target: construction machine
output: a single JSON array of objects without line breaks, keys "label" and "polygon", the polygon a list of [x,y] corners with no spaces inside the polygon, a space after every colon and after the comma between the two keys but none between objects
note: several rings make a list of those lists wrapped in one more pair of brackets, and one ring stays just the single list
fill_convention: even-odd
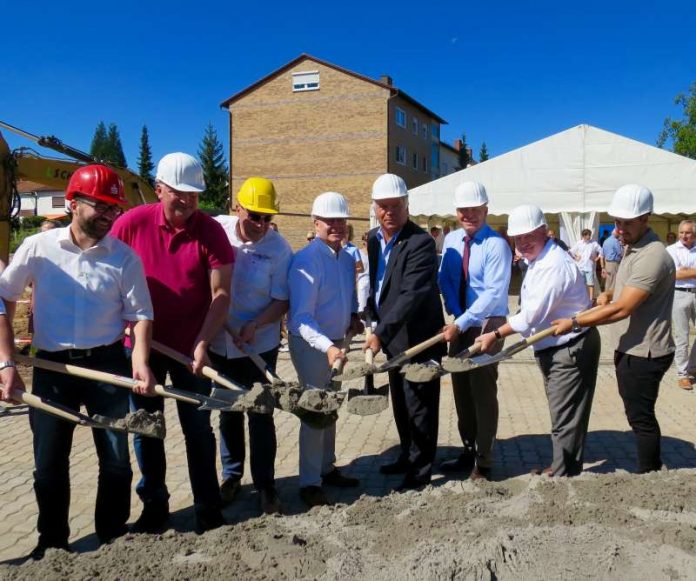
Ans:
[{"label": "construction machine", "polygon": [[28,180],[60,190],[65,190],[72,173],[82,165],[96,163],[103,163],[118,173],[124,183],[126,196],[131,206],[157,201],[155,193],[149,182],[127,168],[119,167],[95,158],[88,154],[65,144],[54,136],[40,137],[32,134],[0,121],[0,127],[18,134],[46,148],[52,149],[73,159],[63,159],[44,157],[31,149],[23,147],[12,151],[0,132],[0,259],[6,263],[9,253],[11,226],[11,219],[19,213],[20,203],[17,187],[17,180]]}]

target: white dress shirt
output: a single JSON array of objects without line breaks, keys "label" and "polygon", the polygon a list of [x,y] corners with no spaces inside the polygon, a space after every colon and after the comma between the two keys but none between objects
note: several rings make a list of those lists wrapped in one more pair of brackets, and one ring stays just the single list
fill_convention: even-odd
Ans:
[{"label": "white dress shirt", "polygon": [[153,320],[153,310],[141,261],[131,248],[119,240],[107,236],[88,249],[82,251],[73,241],[69,227],[39,233],[27,238],[18,249],[9,265],[0,277],[0,295],[4,300],[17,301],[29,283],[33,284],[34,300],[34,329],[33,344],[38,350],[57,351],[73,348],[84,349],[113,344],[124,336],[125,321]]},{"label": "white dress shirt", "polygon": [[[288,271],[292,255],[291,247],[281,235],[270,228],[263,238],[256,242],[244,242],[238,237],[237,227],[239,220],[236,216],[221,215],[215,218],[223,227],[231,244],[235,249],[235,258],[231,289],[231,298],[227,324],[237,333],[247,321],[253,320],[269,306],[273,300],[285,301],[289,299],[288,280]],[[280,320],[256,329],[254,342],[245,346],[245,352],[258,354],[269,351],[278,346],[280,341]],[[235,346],[230,335],[223,328],[210,344],[213,352],[231,359],[247,356]]]},{"label": "white dress shirt", "polygon": [[[689,250],[680,240],[666,248],[666,249],[674,261],[677,271],[681,268],[686,268],[691,269],[696,268],[696,243]],[[686,279],[676,280],[675,285],[676,288],[696,288],[696,278],[690,278]]]},{"label": "white dress shirt", "polygon": [[[572,317],[584,310],[590,308],[591,304],[585,282],[575,262],[568,254],[552,241],[548,240],[540,255],[530,263],[521,290],[521,311],[509,318],[509,323],[513,330],[526,337],[548,328],[553,320]],[[564,344],[586,331],[584,328],[580,333],[571,332],[565,335],[548,337],[533,345],[535,351]]]},{"label": "white dress shirt", "polygon": [[343,249],[337,253],[322,240],[317,238],[295,254],[289,271],[290,307],[288,323],[288,332],[300,336],[315,349],[325,353],[336,340],[343,339],[350,323],[351,314],[357,312],[357,300],[355,282],[355,259]]},{"label": "white dress shirt", "polygon": [[581,271],[593,271],[596,258],[602,255],[602,248],[596,241],[592,240],[585,241],[582,238],[570,251],[573,256],[578,256],[578,265]]}]

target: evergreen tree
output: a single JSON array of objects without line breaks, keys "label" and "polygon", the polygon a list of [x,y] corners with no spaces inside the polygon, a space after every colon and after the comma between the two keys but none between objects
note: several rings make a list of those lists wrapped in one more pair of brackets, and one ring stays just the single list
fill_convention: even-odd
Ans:
[{"label": "evergreen tree", "polygon": [[206,185],[206,191],[200,195],[202,206],[210,208],[225,208],[229,197],[228,176],[228,167],[225,158],[223,146],[218,137],[213,125],[209,123],[198,151],[199,158],[203,168]]},{"label": "evergreen tree", "polygon": [[154,165],[152,159],[152,154],[149,142],[149,134],[146,126],[143,124],[140,141],[140,148],[138,160],[138,169],[140,177],[152,184],[154,183],[154,178],[153,173]]},{"label": "evergreen tree", "polygon": [[479,156],[479,162],[483,162],[489,159],[489,155],[487,149],[486,143],[484,142],[483,142],[480,149]]},{"label": "evergreen tree", "polygon": [[665,119],[663,129],[657,141],[658,147],[662,148],[669,139],[672,144],[672,150],[676,153],[696,160],[696,81],[690,85],[690,95],[680,94],[675,97],[675,104],[680,106],[683,111],[683,118],[680,120],[674,120],[669,117]]},{"label": "evergreen tree", "polygon": [[461,140],[461,146],[458,153],[459,157],[459,163],[460,169],[464,169],[468,167],[469,163],[471,162],[471,158],[468,151],[468,146],[466,142],[466,137],[464,133],[462,133]]},{"label": "evergreen tree", "polygon": [[103,121],[100,121],[96,128],[90,148],[90,154],[96,159],[101,161],[105,160],[108,152],[108,139],[106,127]]},{"label": "evergreen tree", "polygon": [[120,167],[127,167],[127,163],[121,142],[119,132],[116,124],[111,123],[109,127],[107,140],[108,144],[108,158],[105,160]]}]

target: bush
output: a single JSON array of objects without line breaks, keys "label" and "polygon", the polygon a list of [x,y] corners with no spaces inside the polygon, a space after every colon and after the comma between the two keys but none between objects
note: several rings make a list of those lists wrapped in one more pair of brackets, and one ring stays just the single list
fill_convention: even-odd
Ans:
[{"label": "bush", "polygon": [[34,216],[25,216],[21,218],[20,225],[21,228],[26,230],[27,229],[38,228],[47,218],[43,216],[38,215]]}]

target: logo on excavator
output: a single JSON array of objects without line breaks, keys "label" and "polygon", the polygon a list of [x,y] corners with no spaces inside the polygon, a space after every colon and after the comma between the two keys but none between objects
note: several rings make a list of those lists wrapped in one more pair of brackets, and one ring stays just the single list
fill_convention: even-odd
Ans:
[{"label": "logo on excavator", "polygon": [[46,167],[46,177],[51,178],[65,180],[67,183],[74,172],[65,169]]}]

